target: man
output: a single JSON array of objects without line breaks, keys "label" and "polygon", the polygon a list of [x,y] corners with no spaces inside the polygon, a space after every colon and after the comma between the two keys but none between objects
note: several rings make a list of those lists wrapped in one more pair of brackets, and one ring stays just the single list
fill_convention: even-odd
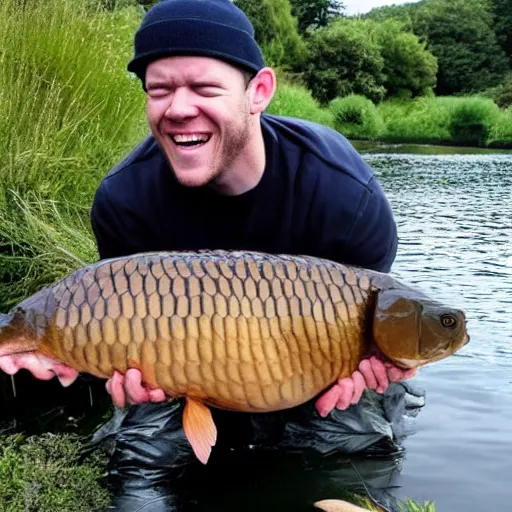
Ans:
[{"label": "man", "polygon": [[[99,187],[92,208],[91,220],[101,259],[147,251],[218,249],[248,249],[275,253],[308,254],[386,272],[390,270],[397,248],[397,232],[391,209],[371,169],[339,133],[314,123],[264,114],[276,89],[275,72],[265,65],[250,22],[229,0],[164,0],[148,11],[135,37],[135,55],[127,68],[138,75],[147,96],[147,117],[152,134],[105,177]],[[180,401],[165,402],[162,390],[145,390],[138,370],[130,370],[125,377],[117,374],[107,383],[115,405],[133,404],[121,419],[115,419],[112,436],[115,440],[110,476],[121,487],[116,505],[121,510],[136,510],[143,501],[159,495],[158,487],[171,482],[182,469],[192,464],[194,457],[183,437],[181,424],[182,406]],[[359,402],[364,386],[383,392],[391,381],[412,376],[373,359],[366,362],[353,377],[328,391],[318,402],[279,414],[253,415],[213,411],[220,431],[216,452],[254,445],[320,450],[333,450],[323,435],[337,423],[342,434],[343,410]],[[313,428],[318,436],[308,442],[289,432]],[[365,449],[383,436],[373,433],[357,446]],[[167,510],[175,506],[175,491],[166,491],[170,497]],[[334,436],[334,442],[343,448],[343,440]]]}]

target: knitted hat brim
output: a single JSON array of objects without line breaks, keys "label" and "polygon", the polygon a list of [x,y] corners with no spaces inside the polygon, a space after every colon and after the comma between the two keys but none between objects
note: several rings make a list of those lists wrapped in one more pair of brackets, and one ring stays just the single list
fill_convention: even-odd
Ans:
[{"label": "knitted hat brim", "polygon": [[244,31],[231,26],[209,20],[203,20],[195,18],[183,18],[181,19],[163,20],[143,27],[137,33],[135,37],[136,57],[131,60],[128,65],[128,70],[137,74],[140,78],[144,77],[147,65],[152,61],[169,56],[207,56],[219,59],[255,73],[265,66],[264,60],[260,50],[251,35]]}]

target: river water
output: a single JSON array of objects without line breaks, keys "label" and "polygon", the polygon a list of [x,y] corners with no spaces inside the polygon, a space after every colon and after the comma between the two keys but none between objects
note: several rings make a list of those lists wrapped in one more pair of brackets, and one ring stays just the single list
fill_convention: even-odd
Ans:
[{"label": "river water", "polygon": [[[192,493],[206,492],[203,509],[209,512],[283,510],[298,512],[312,511],[312,500],[343,497],[341,487],[361,491],[361,483],[351,464],[356,465],[366,482],[401,499],[409,497],[421,502],[431,499],[439,512],[512,511],[512,370],[512,152],[493,152],[426,147],[355,145],[375,171],[392,204],[399,230],[399,250],[392,272],[397,277],[448,303],[466,310],[471,342],[456,355],[422,369],[412,381],[426,391],[426,404],[414,421],[414,433],[405,439],[406,456],[397,467],[385,460],[335,461],[320,474],[303,465],[303,461],[295,465],[277,455],[273,460],[252,458],[246,465],[239,465],[230,475],[221,470],[210,482],[196,482]],[[58,382],[37,383],[45,392],[45,409],[53,396],[57,403],[49,413],[36,414],[40,396],[33,393],[33,383],[27,375],[18,375],[16,379],[19,384],[17,399],[4,392],[9,420],[14,410],[19,426],[35,431],[52,426],[58,430],[64,418],[78,414],[91,419],[95,417],[91,408],[84,413],[84,403],[89,403],[90,385],[103,389],[103,383],[76,385],[67,391],[65,415],[61,412],[62,390]],[[94,407],[102,410],[95,398]]]},{"label": "river water", "polygon": [[512,470],[512,153],[448,154],[401,154],[399,148],[388,148],[384,151],[370,150],[362,154],[378,175],[396,214],[400,239],[398,255],[392,271],[398,277],[417,286],[435,297],[465,309],[471,342],[455,356],[422,369],[414,380],[426,390],[426,405],[415,420],[416,433],[405,440],[406,457],[400,472],[393,480],[395,497],[435,501],[438,512],[451,511],[477,512],[512,510],[512,488],[510,481]]}]

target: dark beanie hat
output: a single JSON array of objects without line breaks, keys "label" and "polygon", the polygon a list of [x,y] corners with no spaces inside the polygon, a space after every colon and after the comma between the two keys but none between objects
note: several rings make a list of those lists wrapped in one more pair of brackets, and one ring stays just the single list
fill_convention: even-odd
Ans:
[{"label": "dark beanie hat", "polygon": [[229,0],[163,0],[148,10],[135,36],[135,55],[128,65],[128,70],[137,74],[144,83],[146,66],[152,61],[162,57],[176,55],[193,55],[208,56],[221,59],[246,70],[256,72],[265,66],[263,57],[254,37],[254,28],[245,14]]}]

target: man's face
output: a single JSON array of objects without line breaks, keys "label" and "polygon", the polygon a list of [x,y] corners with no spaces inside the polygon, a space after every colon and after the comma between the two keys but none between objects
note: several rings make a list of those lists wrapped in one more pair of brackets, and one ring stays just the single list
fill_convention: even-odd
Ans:
[{"label": "man's face", "polygon": [[205,57],[179,57],[162,58],[149,64],[146,73],[147,105],[147,115],[150,128],[157,141],[164,152],[179,182],[187,186],[202,186],[229,172],[246,149],[250,141],[251,128],[251,118],[248,95],[243,74],[237,69],[222,61]]}]

